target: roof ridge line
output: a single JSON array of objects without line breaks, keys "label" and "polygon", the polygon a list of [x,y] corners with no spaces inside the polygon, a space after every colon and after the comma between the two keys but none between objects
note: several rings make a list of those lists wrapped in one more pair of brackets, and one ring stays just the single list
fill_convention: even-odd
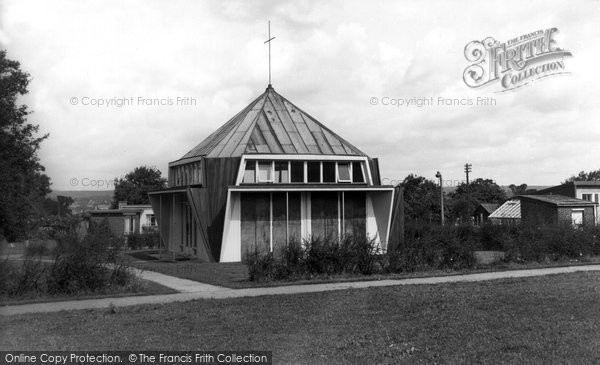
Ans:
[{"label": "roof ridge line", "polygon": [[308,113],[281,95],[281,94],[277,93],[280,97],[292,105],[301,112],[307,116],[314,122],[319,126],[335,136],[336,136],[351,147],[354,151],[360,155],[367,156],[367,154],[362,151],[355,146],[344,138],[334,132],[323,124],[318,121],[318,120]]},{"label": "roof ridge line", "polygon": [[[267,92],[266,91],[262,94],[252,102],[245,108],[236,115],[236,117],[237,117],[243,114],[245,115],[254,108],[254,107],[259,101]],[[225,141],[226,137],[228,139],[224,142],[229,142],[235,133],[227,133],[219,142]],[[234,124],[237,124],[244,120],[244,118],[242,118]]]},{"label": "roof ridge line", "polygon": [[[270,102],[273,107],[273,109],[275,113],[281,122],[282,126],[282,128],[285,134],[290,141],[291,146],[296,150],[296,153],[299,153],[298,149],[294,144],[293,140],[290,135],[285,126],[283,123],[283,121],[276,108],[275,105],[271,99],[272,95],[268,95],[269,102]],[[297,128],[294,124],[294,127],[297,132]],[[279,96],[279,94],[277,94],[273,89],[273,92]],[[278,141],[280,145],[281,145],[281,141]],[[284,150],[283,147],[282,150]]]},{"label": "roof ridge line", "polygon": [[[249,138],[251,138],[252,133],[256,127],[257,121],[260,115],[260,112],[258,112],[251,122],[251,125],[253,125],[253,128],[248,128],[248,129],[241,140],[240,141],[240,145],[244,140],[248,141]],[[264,106],[264,102],[263,105],[260,109],[263,111]],[[245,154],[245,150],[247,147],[247,141],[245,147],[244,152]],[[246,137],[246,136],[249,136],[247,140]],[[235,152],[235,148],[234,151],[231,153]]]},{"label": "roof ridge line", "polygon": [[194,157],[203,156],[203,153],[195,156],[190,156],[186,157],[189,153],[197,149],[203,142],[208,141],[213,137],[217,135],[224,130],[228,130],[221,139],[214,141],[209,141],[213,143],[216,142],[216,145],[213,146],[211,150],[215,148],[221,141],[228,136],[231,129],[240,121],[235,121],[239,116],[247,112],[253,108],[256,104],[266,93],[266,91],[260,95],[252,101],[247,106],[237,113],[226,122],[205,138],[190,151],[189,151],[180,158],[170,162],[174,162]]}]

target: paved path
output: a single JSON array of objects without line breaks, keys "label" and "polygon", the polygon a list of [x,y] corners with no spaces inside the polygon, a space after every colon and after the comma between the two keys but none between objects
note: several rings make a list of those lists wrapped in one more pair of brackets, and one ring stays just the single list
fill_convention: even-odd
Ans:
[{"label": "paved path", "polygon": [[232,289],[212,285],[190,280],[171,276],[156,272],[147,270],[142,270],[135,268],[130,268],[143,279],[155,282],[180,292],[180,293],[203,292],[210,292],[224,290],[230,290]]},{"label": "paved path", "polygon": [[198,299],[215,299],[308,293],[400,285],[417,285],[483,281],[510,278],[520,278],[556,274],[589,271],[600,271],[600,265],[577,266],[481,273],[423,278],[333,283],[284,286],[263,288],[232,289],[205,284],[152,272],[144,272],[142,277],[185,292],[173,294],[129,297],[94,299],[20,305],[0,307],[0,315],[10,315],[30,313],[55,312],[66,310],[76,310],[102,308],[106,308],[111,304],[117,307],[145,304],[159,304],[188,301]]}]

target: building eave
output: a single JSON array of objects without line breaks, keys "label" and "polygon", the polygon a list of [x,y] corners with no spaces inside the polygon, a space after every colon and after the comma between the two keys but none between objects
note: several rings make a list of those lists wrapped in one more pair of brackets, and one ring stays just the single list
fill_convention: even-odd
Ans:
[{"label": "building eave", "polygon": [[379,185],[375,186],[352,184],[344,185],[331,183],[333,184],[280,184],[276,185],[272,184],[260,185],[256,184],[235,186],[229,186],[227,190],[231,191],[260,192],[281,191],[340,191],[371,191],[375,192],[380,191],[393,191],[395,186],[389,185]]}]

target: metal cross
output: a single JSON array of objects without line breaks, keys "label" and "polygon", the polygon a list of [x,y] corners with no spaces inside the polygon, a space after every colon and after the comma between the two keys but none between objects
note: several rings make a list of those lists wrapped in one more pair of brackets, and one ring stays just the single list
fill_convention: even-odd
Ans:
[{"label": "metal cross", "polygon": [[271,86],[271,41],[276,38],[275,37],[271,37],[270,32],[270,20],[268,23],[268,38],[270,38],[263,43],[268,43],[269,51],[269,86]]}]

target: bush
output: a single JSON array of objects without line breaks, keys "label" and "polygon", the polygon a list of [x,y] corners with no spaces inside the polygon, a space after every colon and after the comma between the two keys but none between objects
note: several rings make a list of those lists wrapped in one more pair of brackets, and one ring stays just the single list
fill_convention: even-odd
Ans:
[{"label": "bush", "polygon": [[584,260],[589,256],[600,255],[600,227],[573,228],[569,225],[558,225],[541,227],[496,225],[487,225],[476,227],[467,224],[443,226],[409,222],[406,226],[404,242],[395,251],[382,254],[375,242],[364,237],[345,236],[341,240],[313,237],[304,241],[302,245],[298,242],[292,242],[280,252],[271,253],[255,252],[249,255],[246,261],[250,271],[250,280],[268,280],[297,279],[345,274],[366,275],[384,272],[393,273],[439,270],[461,270],[474,268],[477,264],[472,252],[476,250],[501,250],[505,252],[505,260],[520,263],[565,260]]},{"label": "bush", "polygon": [[156,248],[160,247],[160,234],[157,232],[148,232],[146,233],[134,233],[127,235],[125,239],[128,247],[133,250],[145,248]]},{"label": "bush", "polygon": [[140,283],[139,279],[125,267],[117,263],[117,256],[122,247],[123,239],[113,235],[108,224],[91,225],[88,235],[83,240],[79,240],[77,233],[73,232],[59,235],[52,263],[35,260],[30,257],[21,262],[4,260],[0,268],[0,294],[9,297],[21,297],[25,295],[64,295],[110,291],[116,287],[124,287],[133,288]]},{"label": "bush", "polygon": [[477,249],[481,250],[498,251],[503,250],[506,243],[519,234],[518,226],[503,224],[483,224],[479,230],[479,239],[477,243]]},{"label": "bush", "polygon": [[39,260],[28,259],[18,262],[5,259],[0,262],[0,295],[12,297],[15,296],[22,296],[26,294],[38,296],[46,291],[46,286],[47,266]]},{"label": "bush", "polygon": [[599,227],[589,227],[575,228],[570,225],[565,224],[563,225],[550,225],[537,227],[522,225],[518,227],[518,233],[505,243],[504,249],[507,253],[507,259],[513,261],[522,262],[537,261],[535,262],[574,260],[583,260],[590,256],[600,255],[600,232]]},{"label": "bush", "polygon": [[25,247],[24,254],[26,257],[45,256],[50,255],[52,251],[50,247],[52,245],[52,241],[44,240],[36,240],[28,242],[30,243]]},{"label": "bush", "polygon": [[46,217],[42,217],[37,223],[33,234],[33,238],[42,239],[55,239],[61,236],[77,231],[79,226],[81,223],[81,218],[74,216],[48,216]]},{"label": "bush", "polygon": [[375,242],[364,237],[345,236],[340,240],[334,239],[323,239],[319,237],[312,237],[301,244],[297,241],[293,240],[279,252],[261,252],[256,250],[248,254],[245,262],[248,266],[250,281],[310,278],[316,275],[326,276],[344,274],[370,274],[380,271],[382,267],[381,262],[380,251]]},{"label": "bush", "polygon": [[471,225],[447,226],[429,226],[417,227],[411,231],[397,251],[388,253],[386,272],[409,272],[431,270],[458,270],[475,267],[475,261],[473,254],[477,235],[477,231]]}]

